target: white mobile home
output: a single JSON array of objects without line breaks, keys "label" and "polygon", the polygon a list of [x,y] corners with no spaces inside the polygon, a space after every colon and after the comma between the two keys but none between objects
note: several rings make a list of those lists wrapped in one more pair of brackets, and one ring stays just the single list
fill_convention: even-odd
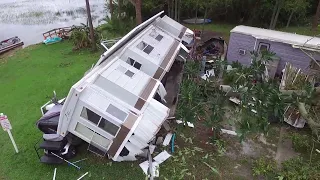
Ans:
[{"label": "white mobile home", "polygon": [[[103,54],[93,69],[72,87],[65,101],[61,110],[56,133],[61,137],[66,137],[69,133],[85,141],[90,145],[88,149],[103,156],[107,154],[111,158],[116,161],[128,160],[129,159],[134,160],[136,155],[141,154],[143,149],[147,147],[149,142],[152,140],[160,129],[162,124],[169,115],[170,111],[166,102],[166,88],[161,81],[171,69],[174,63],[184,58],[180,53],[187,50],[181,42],[190,43],[194,35],[188,29],[166,16],[160,18],[161,12],[134,29]],[[157,94],[162,100],[156,99]],[[45,143],[50,142],[50,139],[46,139]],[[44,162],[51,163],[49,161],[42,160]],[[43,149],[47,148],[44,144]]]}]

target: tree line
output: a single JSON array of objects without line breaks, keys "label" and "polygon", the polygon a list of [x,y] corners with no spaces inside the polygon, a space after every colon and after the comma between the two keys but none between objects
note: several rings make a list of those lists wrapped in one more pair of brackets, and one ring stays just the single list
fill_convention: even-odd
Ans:
[{"label": "tree line", "polygon": [[235,24],[243,24],[273,29],[277,27],[289,27],[290,25],[301,26],[311,25],[315,28],[317,27],[320,14],[320,0],[107,0],[108,6],[111,14],[125,12],[127,16],[135,16],[137,23],[139,23],[155,14],[161,10],[164,10],[167,15],[178,21],[189,18],[202,17],[206,16],[216,22],[230,23]]}]

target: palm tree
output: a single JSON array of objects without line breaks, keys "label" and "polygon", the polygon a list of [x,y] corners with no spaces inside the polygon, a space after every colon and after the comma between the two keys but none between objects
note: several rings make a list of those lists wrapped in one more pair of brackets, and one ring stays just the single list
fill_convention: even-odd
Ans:
[{"label": "palm tree", "polygon": [[142,23],[142,16],[141,12],[142,0],[130,0],[131,3],[135,6],[136,16],[136,21],[137,25]]},{"label": "palm tree", "polygon": [[86,2],[86,7],[88,19],[89,28],[90,32],[90,36],[92,48],[93,52],[94,51],[96,50],[96,46],[94,34],[94,29],[93,27],[91,14],[89,0],[85,0]]},{"label": "palm tree", "polygon": [[319,0],[318,7],[317,5],[317,10],[313,20],[312,26],[312,30],[316,31],[315,30],[317,29],[319,17],[320,15],[320,0]]}]

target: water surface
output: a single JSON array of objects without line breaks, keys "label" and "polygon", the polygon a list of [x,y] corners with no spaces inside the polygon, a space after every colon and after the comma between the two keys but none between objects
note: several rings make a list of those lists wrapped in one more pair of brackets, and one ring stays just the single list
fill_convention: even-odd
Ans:
[{"label": "water surface", "polygon": [[[0,0],[0,41],[15,36],[19,36],[24,42],[26,46],[29,45],[41,42],[43,39],[42,33],[54,28],[75,25],[79,25],[82,23],[86,24],[87,20],[85,5],[85,0]],[[103,18],[106,16],[107,12],[105,8],[105,0],[90,0],[91,11],[94,25],[96,26],[103,22]]]}]

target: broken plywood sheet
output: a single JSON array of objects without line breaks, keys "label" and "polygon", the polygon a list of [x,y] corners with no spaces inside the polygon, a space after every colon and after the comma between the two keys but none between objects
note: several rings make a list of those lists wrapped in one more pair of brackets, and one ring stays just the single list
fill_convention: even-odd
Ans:
[{"label": "broken plywood sheet", "polygon": [[225,129],[221,129],[221,132],[225,134],[235,135],[236,137],[237,133],[234,131]]},{"label": "broken plywood sheet", "polygon": [[168,153],[168,152],[164,150],[164,151],[159,154],[155,157],[153,158],[159,165],[165,161],[170,157],[172,156]]},{"label": "broken plywood sheet", "polygon": [[[152,176],[155,177],[159,177],[159,166],[158,162],[152,162],[152,174],[153,172]],[[149,163],[149,161],[145,161],[139,164],[139,165],[143,171],[145,175],[148,175]]]}]

